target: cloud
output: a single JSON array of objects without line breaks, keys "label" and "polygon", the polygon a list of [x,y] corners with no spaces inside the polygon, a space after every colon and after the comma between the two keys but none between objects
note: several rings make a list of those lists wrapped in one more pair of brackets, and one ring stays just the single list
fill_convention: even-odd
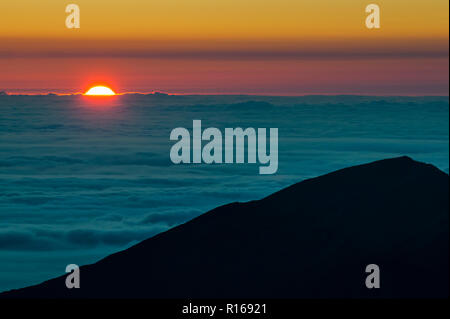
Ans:
[{"label": "cloud", "polygon": [[134,241],[140,241],[166,229],[167,228],[155,226],[149,229],[109,230],[79,229],[68,231],[65,235],[65,239],[71,244],[78,246],[93,247],[101,244],[106,245],[122,246]]},{"label": "cloud", "polygon": [[161,59],[182,59],[205,60],[258,60],[301,59],[312,59],[316,60],[327,59],[367,59],[376,58],[380,59],[405,58],[444,58],[448,57],[448,49],[443,46],[435,48],[412,47],[402,48],[398,48],[394,47],[388,48],[382,45],[382,49],[374,47],[364,48],[353,48],[349,50],[345,48],[309,49],[284,49],[262,48],[254,49],[250,48],[246,49],[222,49],[218,50],[210,49],[196,49],[190,50],[181,48],[178,50],[163,50],[159,49],[147,50],[143,49],[139,50],[132,49],[126,50],[117,49],[105,51],[101,49],[81,50],[74,49],[70,50],[34,50],[18,51],[13,49],[0,51],[0,58],[37,58],[41,57],[48,58],[116,58]]},{"label": "cloud", "polygon": [[14,230],[2,231],[0,229],[0,250],[10,250],[14,251],[19,250],[51,250],[65,247],[61,243],[55,240],[50,239],[36,236],[36,234],[32,232],[28,231],[12,231]]},{"label": "cloud", "polygon": [[152,225],[145,227],[135,227],[127,229],[111,229],[107,230],[90,228],[78,229],[56,229],[50,226],[50,230],[44,226],[23,227],[24,230],[0,229],[0,250],[7,251],[31,251],[60,250],[86,248],[91,249],[100,246],[109,246],[122,247],[133,242],[137,242],[150,237],[158,233],[167,229],[167,226],[159,225]]},{"label": "cloud", "polygon": [[185,211],[175,212],[153,213],[148,215],[141,220],[140,223],[145,224],[164,224],[168,226],[173,226],[181,223],[201,214],[201,212],[197,210],[189,210]]}]

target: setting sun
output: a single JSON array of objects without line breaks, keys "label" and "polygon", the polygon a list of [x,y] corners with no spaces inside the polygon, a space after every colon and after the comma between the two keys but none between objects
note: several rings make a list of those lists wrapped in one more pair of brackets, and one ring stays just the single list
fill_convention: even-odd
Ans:
[{"label": "setting sun", "polygon": [[90,88],[85,94],[85,95],[98,96],[110,96],[115,95],[115,92],[109,88],[105,86],[97,86]]}]

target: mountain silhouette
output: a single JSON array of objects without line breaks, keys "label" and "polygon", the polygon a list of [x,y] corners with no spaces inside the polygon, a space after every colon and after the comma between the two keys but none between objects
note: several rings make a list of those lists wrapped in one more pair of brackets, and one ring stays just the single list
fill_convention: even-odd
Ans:
[{"label": "mountain silhouette", "polygon": [[[300,182],[260,200],[243,203],[233,203],[216,208],[188,222],[146,240],[130,248],[107,257],[94,264],[80,267],[80,289],[67,289],[65,285],[66,275],[45,282],[35,286],[3,293],[0,297],[68,298],[72,297],[179,298],[242,298],[290,298],[449,297],[449,176],[432,165],[417,162],[407,157],[400,157],[347,168]],[[377,264],[380,270],[380,289],[368,289],[364,283],[368,274],[365,270],[368,264]]]}]

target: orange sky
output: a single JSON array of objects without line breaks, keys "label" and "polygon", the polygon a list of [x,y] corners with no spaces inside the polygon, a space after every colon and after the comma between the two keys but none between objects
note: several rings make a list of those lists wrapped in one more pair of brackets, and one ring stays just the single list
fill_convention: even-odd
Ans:
[{"label": "orange sky", "polygon": [[92,82],[106,82],[116,86],[117,91],[162,90],[183,93],[244,93],[275,94],[340,93],[389,94],[448,94],[448,0],[403,0],[375,1],[381,7],[381,30],[370,30],[365,27],[365,6],[372,1],[352,0],[226,0],[166,0],[162,1],[142,0],[115,1],[103,0],[74,0],[81,10],[81,29],[69,29],[65,27],[65,3],[57,0],[16,0],[0,2],[0,90],[30,92],[35,90],[65,92],[76,92],[82,90]]}]

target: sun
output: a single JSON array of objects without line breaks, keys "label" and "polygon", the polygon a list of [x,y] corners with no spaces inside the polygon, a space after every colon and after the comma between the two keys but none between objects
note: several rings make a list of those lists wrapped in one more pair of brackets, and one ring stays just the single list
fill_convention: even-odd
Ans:
[{"label": "sun", "polygon": [[109,88],[105,86],[95,86],[91,88],[85,93],[85,95],[94,96],[111,96],[115,95],[115,92]]}]

